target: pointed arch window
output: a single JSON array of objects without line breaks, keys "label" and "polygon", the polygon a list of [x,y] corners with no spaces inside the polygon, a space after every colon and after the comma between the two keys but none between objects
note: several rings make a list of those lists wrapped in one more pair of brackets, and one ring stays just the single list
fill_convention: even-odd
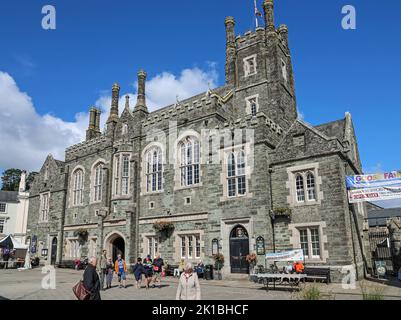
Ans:
[{"label": "pointed arch window", "polygon": [[162,150],[158,147],[153,147],[145,153],[146,165],[146,192],[154,192],[161,191],[163,187],[162,180],[163,169],[162,160],[163,162],[162,155]]},{"label": "pointed arch window", "polygon": [[181,180],[181,186],[189,186],[196,185],[200,183],[200,146],[199,142],[196,138],[192,137],[187,137],[179,143],[180,166]]},{"label": "pointed arch window", "polygon": [[78,169],[74,171],[73,176],[73,205],[75,206],[83,204],[84,192],[84,172],[82,169]]},{"label": "pointed arch window", "polygon": [[113,194],[116,196],[126,196],[130,195],[130,161],[131,157],[130,154],[117,154],[114,159],[114,179]]}]

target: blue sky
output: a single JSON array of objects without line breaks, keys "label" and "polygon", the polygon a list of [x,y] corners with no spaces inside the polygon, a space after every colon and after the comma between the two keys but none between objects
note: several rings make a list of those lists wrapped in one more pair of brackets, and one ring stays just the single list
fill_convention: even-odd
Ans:
[{"label": "blue sky", "polygon": [[[168,77],[183,95],[193,93],[183,83],[195,73],[200,83],[210,82],[215,86],[224,84],[225,35],[224,18],[231,14],[237,21],[236,32],[242,34],[254,27],[253,0],[148,1],[57,0],[53,1],[15,0],[0,2],[0,70],[3,74],[3,79],[25,104],[33,118],[40,123],[27,134],[20,127],[17,132],[25,139],[20,147],[33,155],[29,163],[17,159],[15,163],[38,169],[35,159],[50,151],[58,155],[56,148],[47,148],[47,140],[56,145],[57,140],[52,141],[44,132],[36,131],[42,122],[56,130],[64,130],[60,140],[66,144],[81,137],[79,131],[83,126],[86,113],[90,105],[106,103],[112,84],[118,82],[123,93],[135,93],[136,71],[141,68],[146,70],[155,87]],[[276,24],[284,23],[288,25],[295,75],[298,107],[307,123],[318,124],[342,118],[346,111],[351,111],[356,129],[362,161],[366,172],[385,171],[401,169],[398,159],[401,158],[400,133],[397,122],[401,115],[400,101],[401,43],[398,39],[401,31],[401,2],[397,0],[370,1],[362,0],[341,1],[295,0],[275,1]],[[57,30],[46,30],[41,29],[42,7],[47,4],[55,5],[57,12]],[[357,30],[345,30],[341,29],[342,7],[348,4],[354,5],[357,13]],[[155,103],[173,103],[170,97],[154,97]],[[38,147],[30,152],[30,140],[37,137]],[[8,166],[9,162],[0,157],[0,168]],[[3,135],[3,140],[13,139],[10,135]],[[263,0],[258,0],[260,11]],[[182,70],[188,70],[186,77]]]}]

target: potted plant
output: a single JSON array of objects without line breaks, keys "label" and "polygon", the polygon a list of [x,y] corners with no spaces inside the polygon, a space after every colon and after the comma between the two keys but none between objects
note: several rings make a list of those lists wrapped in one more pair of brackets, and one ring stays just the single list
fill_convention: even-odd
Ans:
[{"label": "potted plant", "polygon": [[246,256],[246,260],[249,264],[250,268],[250,274],[252,274],[257,263],[257,255],[255,253],[251,253]]},{"label": "potted plant", "polygon": [[174,224],[170,222],[161,220],[160,221],[156,221],[153,225],[153,227],[156,232],[163,233],[167,236],[169,235],[172,230],[174,230]]},{"label": "potted plant", "polygon": [[218,279],[221,280],[222,280],[222,277],[220,271],[224,265],[224,258],[223,254],[219,253],[217,255],[216,253],[213,257],[215,264],[215,269],[219,270],[218,271]]}]

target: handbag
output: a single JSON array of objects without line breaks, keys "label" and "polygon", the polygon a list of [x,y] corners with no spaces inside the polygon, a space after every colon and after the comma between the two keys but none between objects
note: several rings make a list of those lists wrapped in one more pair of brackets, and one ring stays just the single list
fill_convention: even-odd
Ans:
[{"label": "handbag", "polygon": [[78,300],[89,300],[90,298],[91,292],[85,288],[84,284],[82,280],[80,280],[72,289],[74,293]]}]

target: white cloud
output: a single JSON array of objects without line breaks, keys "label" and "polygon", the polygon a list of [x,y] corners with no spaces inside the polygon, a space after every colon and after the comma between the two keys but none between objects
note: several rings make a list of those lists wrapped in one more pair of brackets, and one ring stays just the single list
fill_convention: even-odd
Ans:
[{"label": "white cloud", "polygon": [[[0,160],[0,168],[5,169],[14,167],[29,170],[39,170],[44,160],[48,154],[52,154],[56,159],[63,160],[65,148],[84,140],[89,117],[87,112],[77,113],[74,122],[68,122],[49,114],[42,115],[38,114],[29,95],[21,91],[15,81],[8,73],[0,71],[0,115],[1,119],[0,130],[0,141],[1,145]],[[150,111],[175,103],[177,94],[182,100],[205,91],[210,87],[216,87],[218,78],[215,64],[209,63],[209,70],[204,71],[198,68],[184,69],[178,77],[171,73],[164,72],[150,79],[146,84],[147,103]],[[107,95],[101,95],[95,103],[102,111],[101,129],[105,124],[110,110],[111,97]],[[137,96],[129,92],[131,110],[135,105]],[[124,108],[126,95],[122,93],[120,101],[120,113]]]}]

